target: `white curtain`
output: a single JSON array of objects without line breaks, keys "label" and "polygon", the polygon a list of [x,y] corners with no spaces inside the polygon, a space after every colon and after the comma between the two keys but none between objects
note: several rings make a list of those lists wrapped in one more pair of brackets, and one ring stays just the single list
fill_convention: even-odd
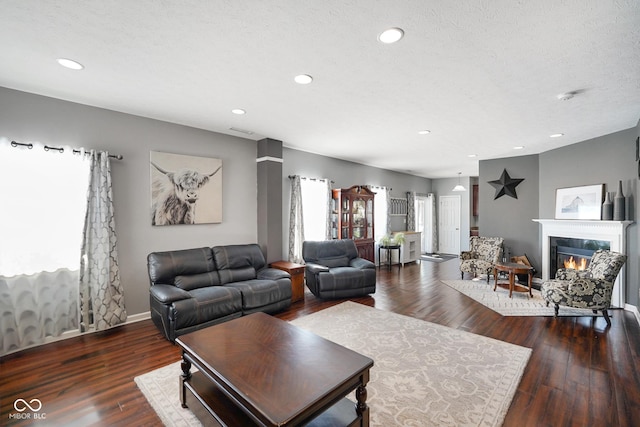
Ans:
[{"label": "white curtain", "polygon": [[377,243],[383,236],[390,233],[390,217],[388,213],[390,204],[390,192],[388,188],[384,187],[380,187],[368,186],[369,189],[375,193],[374,200],[374,238]]},{"label": "white curtain", "polygon": [[78,271],[87,186],[88,163],[81,156],[73,155],[71,149],[45,151],[42,144],[33,143],[26,146],[16,144],[14,148],[8,139],[0,137],[0,198],[3,202],[0,211],[0,356],[15,351],[45,342],[49,337],[59,337],[63,332],[78,330]]},{"label": "white curtain", "polygon": [[87,196],[87,205],[81,253],[80,270],[80,297],[81,331],[86,331],[92,326],[97,330],[102,330],[125,322],[127,317],[124,301],[124,294],[120,279],[117,251],[117,241],[113,211],[113,200],[109,156],[107,152],[97,152],[92,149],[89,154],[90,160],[89,188]]},{"label": "white curtain", "polygon": [[422,253],[437,253],[437,233],[435,219],[435,198],[433,194],[420,194],[416,196],[416,202],[415,206],[416,212],[416,226],[415,230],[422,232],[421,241]]},{"label": "white curtain", "polygon": [[331,185],[329,180],[292,176],[289,236],[289,261],[303,264],[302,253],[302,243],[306,240],[331,240],[330,232]]}]

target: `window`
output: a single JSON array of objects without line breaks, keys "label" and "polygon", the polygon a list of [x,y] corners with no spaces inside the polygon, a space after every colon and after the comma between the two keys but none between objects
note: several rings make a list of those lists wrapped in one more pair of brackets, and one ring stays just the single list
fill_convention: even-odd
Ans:
[{"label": "window", "polygon": [[303,214],[304,234],[305,240],[312,240],[319,241],[327,239],[327,234],[329,194],[329,187],[326,180],[308,179],[301,179],[301,189]]},{"label": "window", "polygon": [[12,147],[8,143],[0,145],[0,194],[4,207],[0,212],[0,276],[12,276],[22,274],[32,274],[44,271],[54,271],[64,267],[73,271],[79,268],[80,252],[85,212],[88,181],[88,163],[80,156],[69,153],[48,152],[39,147],[29,149],[22,147]]}]

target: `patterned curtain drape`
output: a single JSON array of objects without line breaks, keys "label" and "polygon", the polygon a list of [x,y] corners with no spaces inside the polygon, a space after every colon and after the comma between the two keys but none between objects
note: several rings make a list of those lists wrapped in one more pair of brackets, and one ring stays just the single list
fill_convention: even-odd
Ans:
[{"label": "patterned curtain drape", "polygon": [[415,231],[416,222],[415,213],[415,192],[406,192],[407,200],[407,231]]},{"label": "patterned curtain drape", "polygon": [[291,178],[291,193],[289,231],[289,243],[288,258],[290,262],[299,263],[304,263],[302,257],[302,244],[304,241],[304,226],[302,208],[302,196],[300,178],[301,177],[297,175]]},{"label": "patterned curtain drape", "polygon": [[98,152],[90,150],[90,167],[89,186],[80,264],[80,327],[82,332],[87,331],[92,324],[96,330],[102,330],[116,325],[125,322],[127,317],[124,301],[124,294],[120,279],[116,244],[117,242],[113,212],[113,202],[109,156],[107,152]]},{"label": "patterned curtain drape", "polygon": [[428,196],[428,202],[430,207],[431,213],[430,217],[431,221],[430,229],[431,233],[430,239],[431,243],[429,248],[425,248],[428,253],[438,253],[438,240],[437,217],[436,202],[436,198],[434,194],[430,193]]},{"label": "patterned curtain drape", "polygon": [[391,192],[388,188],[385,195],[387,211],[385,228],[386,228],[385,234],[390,234],[391,232],[391,216],[389,211],[391,206]]}]

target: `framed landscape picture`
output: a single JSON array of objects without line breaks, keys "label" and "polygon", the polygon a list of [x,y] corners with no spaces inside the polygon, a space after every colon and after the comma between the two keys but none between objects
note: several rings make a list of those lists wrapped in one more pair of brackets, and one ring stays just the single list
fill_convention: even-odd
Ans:
[{"label": "framed landscape picture", "polygon": [[593,185],[565,188],[556,189],[555,214],[555,219],[580,219],[597,220],[601,219],[601,209],[603,201],[604,191],[604,184]]},{"label": "framed landscape picture", "polygon": [[151,224],[158,226],[165,225],[218,223],[222,222],[222,159],[182,155],[151,151],[150,156],[151,206]]}]

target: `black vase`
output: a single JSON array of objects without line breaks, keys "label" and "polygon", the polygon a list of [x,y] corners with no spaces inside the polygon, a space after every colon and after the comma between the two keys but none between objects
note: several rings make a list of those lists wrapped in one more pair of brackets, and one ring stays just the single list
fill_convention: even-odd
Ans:
[{"label": "black vase", "polygon": [[622,181],[619,181],[618,191],[614,198],[613,205],[613,220],[618,221],[625,221],[625,198],[622,189]]},{"label": "black vase", "polygon": [[610,195],[608,191],[607,191],[605,196],[605,200],[602,206],[602,220],[613,220],[613,204],[610,198]]}]

